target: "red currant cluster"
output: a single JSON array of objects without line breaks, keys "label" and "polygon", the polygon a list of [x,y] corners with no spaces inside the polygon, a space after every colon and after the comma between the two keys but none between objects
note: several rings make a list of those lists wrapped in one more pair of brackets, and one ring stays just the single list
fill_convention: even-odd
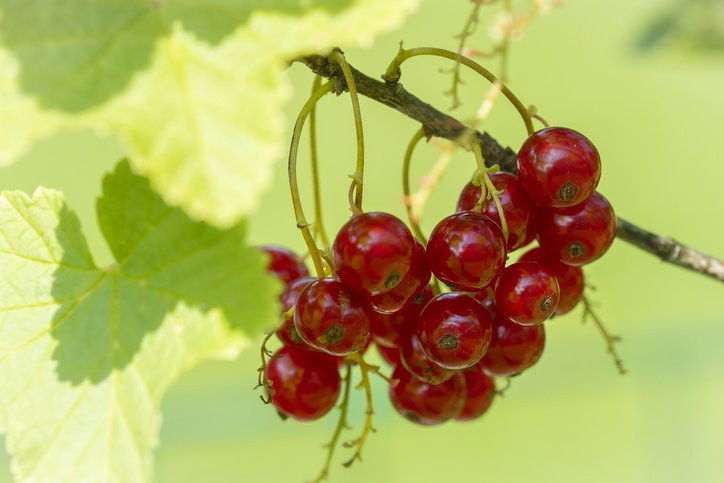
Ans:
[{"label": "red currant cluster", "polygon": [[[581,134],[567,128],[545,128],[527,138],[518,155],[518,175],[502,172],[487,175],[496,193],[487,193],[479,172],[461,192],[455,213],[441,220],[433,230],[426,245],[415,239],[405,223],[387,212],[356,213],[338,232],[330,251],[331,277],[314,279],[294,253],[278,247],[263,247],[271,257],[269,269],[288,285],[281,297],[285,324],[276,332],[284,345],[269,361],[265,373],[271,401],[281,414],[301,420],[314,420],[326,414],[335,404],[340,392],[339,364],[347,357],[363,352],[373,339],[385,360],[395,367],[388,393],[395,410],[413,422],[429,425],[452,419],[467,420],[481,416],[490,406],[496,391],[495,379],[519,374],[537,362],[545,346],[544,320],[570,311],[583,297],[584,277],[581,266],[600,258],[613,242],[617,222],[610,203],[595,190],[601,174],[599,154],[593,144]],[[506,265],[509,254],[537,239],[540,246],[525,252],[517,263]],[[438,281],[451,289],[441,293]]]}]

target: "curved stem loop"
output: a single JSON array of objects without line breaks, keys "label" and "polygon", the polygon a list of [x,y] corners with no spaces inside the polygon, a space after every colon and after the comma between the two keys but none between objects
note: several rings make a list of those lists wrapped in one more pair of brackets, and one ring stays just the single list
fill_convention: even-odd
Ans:
[{"label": "curved stem loop", "polygon": [[514,95],[510,89],[493,74],[476,62],[466,57],[455,52],[440,48],[424,47],[420,47],[407,50],[401,48],[396,56],[389,65],[383,77],[389,83],[393,83],[398,82],[401,75],[400,67],[403,62],[413,57],[424,55],[436,56],[446,58],[455,61],[468,67],[484,77],[490,82],[497,86],[518,111],[524,122],[529,136],[535,132],[530,114],[528,110],[518,98]]},{"label": "curved stem loop", "polygon": [[352,208],[353,213],[357,213],[362,211],[363,180],[364,174],[364,139],[359,98],[353,73],[349,65],[341,51],[335,50],[330,56],[331,60],[339,64],[345,79],[350,96],[352,105],[355,124],[356,136],[357,157],[355,173],[352,176],[352,182],[355,187],[355,194],[354,205]]},{"label": "curved stem loop", "polygon": [[424,131],[421,127],[413,136],[408,144],[404,157],[403,164],[403,186],[404,202],[407,212],[410,225],[414,234],[422,243],[426,244],[427,240],[420,228],[419,221],[413,213],[413,205],[411,197],[410,188],[409,171],[412,155],[416,146],[424,136]]},{"label": "curved stem loop", "polygon": [[[313,224],[313,233],[321,242],[323,250],[328,251],[330,244],[323,222],[320,184],[319,179],[318,152],[317,146],[316,123],[316,103],[312,108],[309,115],[310,151],[310,161],[311,161],[315,216]],[[316,74],[312,88],[312,94],[319,89],[322,83],[322,77]]]},{"label": "curved stem loop", "polygon": [[297,175],[297,160],[300,138],[306,119],[316,104],[323,96],[332,91],[333,85],[333,81],[328,81],[315,90],[302,108],[298,116],[294,126],[291,143],[288,162],[288,172],[292,201],[294,209],[297,226],[300,230],[307,246],[315,268],[318,277],[321,278],[325,276],[325,272],[320,253],[317,247],[304,214],[300,198]]}]

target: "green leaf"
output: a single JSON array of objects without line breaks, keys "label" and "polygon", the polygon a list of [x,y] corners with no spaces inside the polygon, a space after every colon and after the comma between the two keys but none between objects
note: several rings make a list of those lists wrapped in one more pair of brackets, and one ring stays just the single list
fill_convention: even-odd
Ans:
[{"label": "green leaf", "polygon": [[[358,0],[346,9],[349,1],[300,2],[296,0],[257,1],[265,10],[242,14],[232,6],[239,4],[249,8],[249,2],[215,1],[156,2],[135,0],[46,2],[38,0],[1,0],[3,38],[15,39],[10,51],[0,49],[0,115],[5,127],[0,132],[0,163],[11,161],[36,139],[63,129],[89,128],[118,136],[124,146],[135,172],[145,175],[168,204],[181,207],[194,218],[226,229],[255,209],[261,193],[270,185],[272,164],[287,150],[287,121],[282,112],[291,92],[286,73],[289,61],[301,55],[325,51],[338,44],[342,48],[370,44],[376,34],[395,28],[420,0]],[[65,39],[45,33],[57,16],[67,29],[83,28],[106,33],[108,19],[93,9],[81,14],[70,6],[85,3],[116,5],[130,19],[133,6],[159,4],[165,17],[179,20],[171,27],[160,29],[148,62],[137,59],[145,53],[139,45],[143,36],[121,41],[125,31],[104,42],[93,36],[97,57],[103,59],[103,69],[88,77],[62,69],[75,69],[73,63],[94,54],[74,55],[64,52],[64,40],[76,42],[76,36]],[[40,107],[49,100],[37,89],[27,93],[30,75],[47,88],[87,107],[90,98],[94,107],[73,114]],[[50,12],[45,23],[31,21],[39,11]],[[288,13],[301,11],[299,5],[323,5],[296,16]],[[247,21],[233,30],[229,19],[236,15]],[[97,100],[117,92],[112,98],[96,106]],[[8,24],[22,31],[8,35]],[[135,71],[147,63],[145,70]]]},{"label": "green leaf", "polygon": [[226,0],[187,0],[167,2],[160,0],[67,0],[60,2],[49,0],[1,0],[0,7],[3,12],[2,28],[3,40],[23,65],[21,80],[24,90],[38,98],[43,106],[69,111],[80,111],[101,103],[127,86],[134,73],[148,65],[156,41],[171,31],[173,24],[177,22],[206,41],[216,43],[246,21],[254,10],[268,10],[288,14],[300,14],[315,7],[336,11],[351,4],[353,0],[320,0],[304,2],[287,0],[273,2]]},{"label": "green leaf", "polygon": [[276,317],[278,284],[264,273],[264,260],[255,248],[246,247],[243,225],[223,231],[192,220],[179,209],[169,207],[151,190],[147,180],[132,173],[126,161],[104,180],[103,194],[98,203],[99,222],[117,262],[107,269],[96,268],[75,215],[69,210],[59,192],[39,187],[31,198],[22,192],[3,192],[0,196],[0,429],[7,433],[7,448],[13,456],[12,469],[18,482],[106,481],[150,482],[152,478],[152,449],[157,444],[160,421],[159,404],[166,389],[184,371],[206,357],[233,355],[249,336],[272,324]]}]

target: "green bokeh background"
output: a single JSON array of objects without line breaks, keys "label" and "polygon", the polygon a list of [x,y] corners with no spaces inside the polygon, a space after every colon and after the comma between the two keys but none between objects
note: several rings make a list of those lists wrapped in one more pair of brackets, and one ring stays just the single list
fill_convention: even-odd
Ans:
[{"label": "green bokeh background", "polygon": [[[402,419],[391,409],[382,382],[374,380],[377,432],[369,440],[364,463],[348,470],[334,466],[333,482],[483,481],[508,482],[724,482],[724,288],[721,284],[664,264],[618,241],[604,259],[585,269],[610,329],[625,336],[620,350],[630,374],[619,378],[594,327],[580,323],[580,312],[549,322],[546,353],[535,368],[518,379],[484,418],[473,423],[420,428]],[[705,251],[724,256],[724,155],[721,147],[724,118],[724,54],[668,49],[639,56],[632,47],[639,32],[666,1],[648,0],[570,1],[532,24],[512,46],[511,86],[526,103],[535,103],[550,123],[570,126],[587,134],[599,147],[605,168],[600,190],[612,201],[617,213],[656,232],[670,234]],[[324,456],[321,444],[331,436],[335,415],[313,424],[283,422],[250,391],[256,381],[257,351],[251,348],[234,363],[207,362],[190,373],[171,390],[163,403],[164,419],[157,459],[157,476],[160,483],[209,482],[303,482],[316,475]],[[1,188],[31,190],[39,184],[62,189],[80,216],[99,264],[111,260],[92,213],[102,174],[110,169],[121,153],[116,142],[83,132],[62,135],[40,143],[14,166],[0,171]],[[402,213],[399,171],[406,142],[418,126],[400,115],[363,98],[367,158],[366,209]],[[354,160],[353,124],[348,99],[330,97],[320,104],[320,129],[326,223],[332,231],[346,219],[345,195]],[[469,8],[465,1],[427,0],[402,29],[382,37],[371,49],[347,51],[350,62],[367,73],[381,73],[402,38],[408,46],[431,45],[455,48],[451,36],[459,30]],[[275,185],[251,221],[253,242],[273,242],[303,248],[292,217],[284,162],[278,162]],[[446,108],[449,75],[438,73],[443,61],[417,58],[405,66],[403,82],[413,92],[436,105]],[[424,222],[427,231],[453,208],[457,192],[475,166],[470,155],[458,155],[429,205]],[[511,108],[501,101],[486,127],[501,141],[517,147],[525,137],[523,127]],[[291,66],[290,74],[297,91],[287,110],[292,117],[308,92],[312,77],[302,66]],[[487,88],[467,72],[460,117],[467,117]],[[437,156],[434,147],[419,147],[415,161],[417,175],[423,175]],[[352,425],[359,430],[364,408],[358,393],[352,410]],[[0,456],[0,482],[10,481],[6,456]],[[309,179],[304,163],[301,178]]]}]

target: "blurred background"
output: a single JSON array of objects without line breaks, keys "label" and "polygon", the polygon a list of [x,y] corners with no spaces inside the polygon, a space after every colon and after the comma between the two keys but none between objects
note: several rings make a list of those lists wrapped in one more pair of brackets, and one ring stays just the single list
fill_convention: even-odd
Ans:
[{"label": "blurred background", "polygon": [[[624,337],[618,349],[630,374],[619,376],[593,324],[581,324],[581,309],[547,324],[547,348],[539,364],[516,380],[480,421],[422,428],[400,418],[390,406],[382,380],[374,379],[377,432],[369,439],[362,464],[333,466],[331,482],[432,482],[440,480],[514,482],[724,482],[724,285],[671,266],[618,241],[607,256],[585,269],[601,314],[611,331]],[[535,104],[549,123],[571,127],[591,137],[601,153],[605,170],[599,190],[609,198],[618,214],[656,232],[667,235],[724,258],[724,154],[721,146],[724,123],[724,9],[721,0],[568,0],[532,22],[511,45],[509,84],[526,104]],[[206,482],[303,482],[314,478],[326,456],[321,446],[329,439],[336,421],[336,412],[314,424],[284,422],[251,391],[256,381],[258,351],[252,347],[233,363],[207,362],[186,375],[166,396],[160,448],[157,452],[157,480],[163,483]],[[31,190],[39,184],[61,189],[80,216],[98,263],[111,261],[94,216],[94,201],[100,191],[100,180],[122,154],[115,141],[79,131],[43,141],[15,165],[0,171],[0,188]],[[400,171],[404,147],[418,126],[394,111],[362,99],[367,159],[365,208],[402,215]],[[348,97],[328,97],[318,109],[326,227],[333,233],[347,218],[346,192],[355,157],[353,124]],[[371,75],[380,75],[403,39],[406,46],[457,47],[453,35],[461,30],[471,4],[462,0],[427,0],[402,29],[380,38],[371,49],[346,51],[351,64]],[[254,243],[280,243],[301,251],[303,243],[293,221],[284,162],[279,160],[275,185],[250,223]],[[450,74],[440,72],[443,60],[418,58],[404,65],[403,84],[415,94],[441,108],[449,107]],[[475,168],[471,154],[458,153],[427,207],[423,221],[424,232],[453,210],[458,192]],[[500,100],[484,127],[516,150],[526,131],[510,106]],[[471,117],[489,86],[463,70],[462,106],[453,113],[463,119]],[[293,65],[288,71],[297,92],[287,108],[291,120],[307,96],[313,78],[303,66]],[[416,149],[413,180],[427,173],[439,154],[433,145]],[[482,25],[470,42],[484,49],[494,7],[481,9]],[[363,420],[362,394],[357,394],[351,413],[352,439]],[[0,482],[10,481],[6,456],[0,453]],[[302,162],[301,179],[308,180],[308,167]],[[343,461],[348,451],[341,449],[336,460]],[[482,64],[498,70],[498,60]]]}]

